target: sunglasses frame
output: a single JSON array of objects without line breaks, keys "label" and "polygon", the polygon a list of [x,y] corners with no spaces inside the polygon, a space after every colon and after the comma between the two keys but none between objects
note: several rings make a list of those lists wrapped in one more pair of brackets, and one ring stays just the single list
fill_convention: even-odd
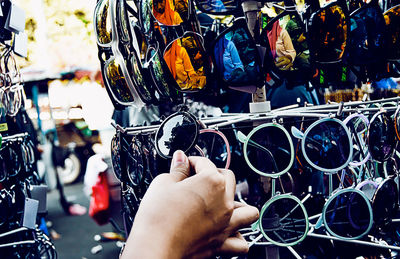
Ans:
[{"label": "sunglasses frame", "polygon": [[[302,136],[298,136],[297,132],[296,134],[297,128],[292,127],[292,134],[297,138],[301,139],[301,147],[303,155],[309,165],[313,167],[315,169],[322,172],[327,173],[334,174],[340,171],[346,167],[351,162],[353,153],[353,144],[351,135],[347,127],[343,123],[343,122],[335,118],[324,118],[316,121],[310,125],[304,133],[300,132]],[[312,162],[305,151],[306,149],[305,145],[305,141],[308,136],[307,136],[312,129],[318,125],[327,121],[331,121],[339,124],[344,130],[347,136],[349,143],[349,154],[346,162],[339,167],[330,169],[320,167]]]},{"label": "sunglasses frame", "polygon": [[395,130],[395,126],[390,123],[394,121],[390,121],[390,115],[385,111],[381,111],[376,113],[375,113],[373,117],[371,118],[370,123],[368,128],[367,139],[367,143],[370,155],[372,160],[377,162],[380,163],[387,161],[391,156],[392,158],[394,151],[395,153],[397,143],[396,138],[397,137],[393,136],[393,144],[392,142],[391,144],[389,140],[390,147],[392,149],[390,153],[387,157],[385,155],[382,160],[378,160],[373,156],[373,152],[371,152],[370,138],[371,134],[371,127],[378,116],[382,115],[382,114],[387,116],[385,117],[389,120],[388,127],[393,126],[394,132]]},{"label": "sunglasses frame", "polygon": [[[120,51],[118,46],[119,42],[119,38],[116,26],[114,22],[115,20],[116,4],[116,0],[101,0],[97,2],[94,13],[95,13],[93,22],[95,26],[95,30],[94,31],[96,39],[97,44],[99,48],[99,54],[98,54],[101,65],[102,73],[106,87],[112,100],[118,105],[118,108],[129,106],[133,106],[139,108],[143,107],[145,104],[138,93],[132,81],[126,66],[125,67],[124,59]],[[123,102],[116,97],[112,89],[113,89],[110,83],[106,73],[106,69],[113,60],[119,63],[120,68],[123,76],[120,80],[125,80],[125,82],[133,99],[133,102]],[[106,19],[110,19],[111,29],[111,42],[107,43],[103,43],[99,42],[99,37],[97,33],[97,15],[98,10],[104,2],[108,2],[107,16]],[[106,59],[104,60],[102,56],[104,54],[106,54]]]},{"label": "sunglasses frame", "polygon": [[[343,122],[344,125],[349,126],[347,125],[352,119],[357,118],[361,118],[362,120],[365,124],[367,128],[366,129],[368,132],[369,122],[368,118],[364,115],[360,113],[356,113],[347,117]],[[369,160],[371,156],[368,148],[367,150],[367,154],[365,154],[365,157],[360,161],[358,162],[352,161],[348,164],[352,167],[356,167],[360,166],[364,164]],[[356,132],[354,132],[355,137],[360,141],[361,147],[358,148],[364,148],[366,143],[362,143],[361,143],[360,133]],[[352,134],[352,130],[349,128],[350,133]],[[360,152],[363,152],[363,150],[360,150]]]},{"label": "sunglasses frame", "polygon": [[[276,178],[288,172],[292,166],[294,162],[294,159],[295,155],[293,143],[291,137],[288,132],[284,127],[279,124],[273,122],[271,123],[265,123],[260,125],[255,128],[246,136],[243,133],[243,137],[241,140],[239,134],[239,141],[243,143],[243,152],[245,160],[248,165],[253,171],[262,176]],[[279,172],[277,172],[273,174],[266,173],[259,170],[252,165],[249,158],[247,154],[247,148],[252,136],[258,131],[265,128],[269,128],[267,127],[274,127],[280,129],[285,135],[286,136],[289,143],[290,151],[290,159],[289,164],[286,168]],[[272,155],[271,159],[275,160],[275,159]]]},{"label": "sunglasses frame", "polygon": [[[289,194],[280,194],[273,197],[266,202],[261,209],[259,218],[256,222],[251,225],[251,229],[254,231],[258,230],[262,232],[263,237],[273,244],[282,247],[286,247],[296,245],[303,241],[306,237],[309,231],[309,225],[308,214],[306,209],[302,202],[296,196]],[[273,203],[282,199],[290,199],[295,201],[301,209],[305,216],[305,230],[303,235],[297,240],[293,242],[287,243],[279,243],[272,239],[266,234],[262,225],[262,220],[264,215],[266,211],[271,205]]]}]

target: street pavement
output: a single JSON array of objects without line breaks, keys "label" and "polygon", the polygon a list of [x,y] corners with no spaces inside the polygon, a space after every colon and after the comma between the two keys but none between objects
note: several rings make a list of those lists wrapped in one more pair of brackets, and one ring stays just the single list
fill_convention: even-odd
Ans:
[{"label": "street pavement", "polygon": [[[97,225],[93,219],[91,219],[87,213],[82,216],[69,216],[64,213],[59,202],[59,194],[57,190],[54,190],[48,193],[47,203],[48,213],[47,220],[52,222],[52,229],[62,236],[57,240],[52,240],[55,246],[58,254],[58,259],[109,259],[118,258],[120,249],[113,240],[112,242],[100,243],[94,241],[94,236],[103,232],[112,231],[112,226],[109,224],[102,226]],[[89,198],[84,195],[82,182],[81,183],[65,186],[65,193],[68,200],[81,205],[89,209]],[[91,249],[99,244],[102,246],[102,250],[96,254],[91,254]]]}]

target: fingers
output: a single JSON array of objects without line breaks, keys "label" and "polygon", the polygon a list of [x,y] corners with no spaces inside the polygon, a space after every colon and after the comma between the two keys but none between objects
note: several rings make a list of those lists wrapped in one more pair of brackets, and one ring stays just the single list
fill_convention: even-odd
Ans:
[{"label": "fingers", "polygon": [[238,230],[242,228],[247,227],[257,220],[258,220],[259,216],[259,212],[257,208],[249,205],[239,205],[239,203],[235,203],[235,208],[230,219],[228,230],[228,233],[234,233]]},{"label": "fingers", "polygon": [[196,174],[204,173],[217,172],[217,168],[213,162],[212,162],[208,159],[204,157],[192,156],[188,158],[189,160],[190,165],[194,170]]},{"label": "fingers", "polygon": [[234,236],[230,237],[227,238],[218,250],[219,250],[218,253],[221,254],[234,255],[241,254],[245,254],[248,252],[249,248],[247,243],[240,233],[236,233]]},{"label": "fingers", "polygon": [[172,159],[170,171],[170,175],[173,176],[174,180],[177,182],[181,181],[185,179],[190,176],[190,169],[188,157],[185,155],[183,151],[179,150],[175,151]]},{"label": "fingers", "polygon": [[236,182],[234,173],[231,170],[227,169],[218,169],[219,172],[223,175],[225,179],[225,183],[226,193],[227,194],[226,198],[230,200],[234,200],[235,193],[236,187]]}]

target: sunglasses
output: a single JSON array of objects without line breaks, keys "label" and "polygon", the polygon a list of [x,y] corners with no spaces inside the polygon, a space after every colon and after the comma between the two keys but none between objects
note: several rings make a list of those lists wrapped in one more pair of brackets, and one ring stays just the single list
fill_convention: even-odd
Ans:
[{"label": "sunglasses", "polygon": [[382,28],[385,28],[385,20],[379,5],[376,1],[372,1],[372,2],[356,10],[350,14],[350,27],[349,34],[348,57],[347,61],[353,65],[365,65],[375,63],[380,60],[383,60],[386,41],[385,32]]},{"label": "sunglasses", "polygon": [[255,42],[248,29],[246,21],[243,17],[235,20],[233,25],[222,32],[215,40],[212,46],[213,61],[214,61],[217,73],[217,77],[222,79],[222,83],[229,88],[249,93],[255,93],[257,89],[264,85],[264,79],[261,65],[261,61]]},{"label": "sunglasses", "polygon": [[249,167],[255,172],[263,176],[270,177],[276,177],[281,175],[287,173],[292,166],[294,161],[294,147],[290,135],[284,127],[275,123],[266,123],[254,128],[246,137],[242,132],[238,132],[238,140],[243,143],[243,149],[244,157]]},{"label": "sunglasses", "polygon": [[110,96],[114,103],[120,106],[128,106],[132,105],[139,107],[153,100],[152,92],[144,82],[138,55],[131,45],[132,42],[137,42],[130,33],[130,25],[125,6],[125,1],[119,0],[102,0],[97,3],[94,13],[95,34],[99,51],[99,56],[106,87]]},{"label": "sunglasses", "polygon": [[396,144],[395,129],[394,123],[390,115],[383,111],[375,114],[370,121],[370,124],[368,129],[367,142],[370,154],[373,160],[379,162],[383,162],[388,160],[392,156],[395,149]]},{"label": "sunglasses", "polygon": [[200,33],[199,24],[191,2],[186,0],[177,0],[173,1],[161,0],[152,1],[152,14],[156,21],[161,25],[160,29],[165,40],[166,45],[162,52],[164,61],[168,68],[170,74],[177,84],[179,92],[195,92],[204,88],[207,83],[207,76],[212,65],[206,54],[204,46],[204,40]]},{"label": "sunglasses", "polygon": [[332,118],[325,118],[320,120],[319,120],[310,125],[304,133],[294,127],[291,128],[292,134],[296,138],[301,139],[301,147],[304,157],[308,163],[310,165],[317,170],[329,173],[336,173],[345,168],[351,161],[353,157],[353,145],[352,138],[347,126],[343,124],[340,120]]},{"label": "sunglasses", "polygon": [[160,156],[167,159],[172,158],[175,151],[180,150],[186,153],[206,156],[216,163],[222,165],[223,168],[229,168],[231,156],[230,146],[228,140],[222,132],[211,129],[200,129],[200,122],[190,113],[182,110],[171,115],[162,122],[155,135],[154,145],[157,152]]}]

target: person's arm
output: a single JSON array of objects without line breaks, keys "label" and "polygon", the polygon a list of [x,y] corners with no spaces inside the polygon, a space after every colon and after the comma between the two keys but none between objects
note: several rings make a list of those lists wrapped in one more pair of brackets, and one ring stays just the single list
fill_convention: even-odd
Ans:
[{"label": "person's arm", "polygon": [[[250,206],[234,202],[234,197],[236,184],[234,175],[231,170],[217,169],[213,163],[206,158],[198,157],[186,157],[182,151],[177,151],[174,155],[171,167],[170,173],[157,176],[153,181],[143,199],[134,221],[133,226],[122,255],[121,259],[148,258],[207,258],[216,254],[234,254],[245,253],[249,250],[247,243],[237,231],[241,228],[250,224],[258,219],[258,210]],[[196,174],[191,177],[191,169]]]}]

